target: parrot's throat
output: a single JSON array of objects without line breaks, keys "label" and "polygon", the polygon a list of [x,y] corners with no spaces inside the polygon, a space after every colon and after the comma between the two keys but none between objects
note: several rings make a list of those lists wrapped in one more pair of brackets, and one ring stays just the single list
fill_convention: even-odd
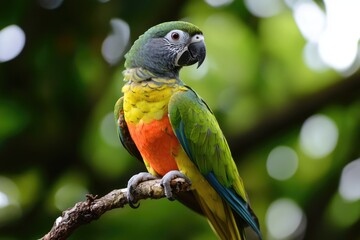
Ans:
[{"label": "parrot's throat", "polygon": [[130,68],[123,71],[124,79],[124,81],[128,81],[139,82],[147,80],[152,78],[156,76],[156,75],[152,73],[152,72],[140,67],[138,68]]},{"label": "parrot's throat", "polygon": [[171,80],[175,78],[177,82],[181,82],[179,79],[179,71],[182,67],[178,67],[171,72],[165,72],[162,74],[156,73],[144,68],[140,67],[135,67],[137,68],[129,68],[123,71],[124,79],[124,81],[140,82],[145,81],[152,81],[156,82],[160,80],[163,84],[171,84]]}]

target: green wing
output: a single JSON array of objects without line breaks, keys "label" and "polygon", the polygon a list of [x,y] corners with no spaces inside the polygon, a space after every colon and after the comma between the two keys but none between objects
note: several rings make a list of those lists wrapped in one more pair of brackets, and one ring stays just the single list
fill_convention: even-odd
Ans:
[{"label": "green wing", "polygon": [[[216,176],[220,183],[226,187],[231,187],[238,176],[238,172],[234,163],[226,140],[219,126],[215,117],[210,109],[206,104],[190,87],[187,91],[176,93],[171,99],[169,105],[170,122],[175,133],[189,157],[196,165],[202,174],[205,176],[211,172]],[[241,193],[242,197],[245,198],[245,195]]]},{"label": "green wing", "polygon": [[256,233],[260,236],[259,226],[256,218],[248,203],[244,187],[238,173],[237,168],[232,158],[230,150],[226,140],[219,126],[215,117],[210,109],[207,105],[191,88],[187,87],[188,90],[174,94],[169,103],[169,115],[170,121],[176,136],[190,159],[195,163],[201,173],[208,181],[221,197],[230,205],[233,210],[242,220],[253,228]]}]

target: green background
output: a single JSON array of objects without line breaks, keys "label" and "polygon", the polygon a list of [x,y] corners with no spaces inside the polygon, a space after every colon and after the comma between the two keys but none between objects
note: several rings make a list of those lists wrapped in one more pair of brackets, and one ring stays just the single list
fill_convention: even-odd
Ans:
[{"label": "green background", "polygon": [[[15,23],[24,30],[26,37],[25,47],[17,58],[0,64],[0,192],[7,194],[10,204],[0,208],[0,239],[38,239],[49,231],[61,211],[85,199],[85,193],[103,195],[114,189],[124,188],[130,176],[146,169],[123,149],[117,137],[112,114],[114,104],[121,95],[123,59],[114,65],[107,64],[101,53],[102,43],[111,31],[110,20],[119,17],[130,26],[131,37],[126,50],[138,36],[150,27],[161,22],[180,19],[191,21],[203,30],[207,47],[207,59],[201,68],[190,67],[181,71],[181,79],[197,91],[213,109],[228,141],[251,200],[252,207],[259,218],[264,239],[271,239],[266,221],[267,209],[277,199],[292,199],[303,211],[306,227],[287,239],[360,239],[360,201],[345,201],[338,192],[343,166],[360,157],[360,77],[358,73],[345,77],[332,70],[314,71],[306,66],[303,59],[303,48],[306,42],[300,33],[289,8],[270,18],[258,18],[249,13],[242,1],[235,1],[229,5],[215,8],[202,1],[152,1],[128,0],[103,2],[92,0],[66,1],[58,8],[52,10],[44,9],[35,1],[14,0],[1,2],[0,15],[0,29]],[[163,199],[142,201],[138,210],[127,207],[110,211],[98,220],[76,230],[70,239],[216,239],[205,219],[178,203]],[[333,121],[339,134],[335,149],[321,159],[313,159],[305,153],[301,147],[299,134],[305,120],[316,114],[325,115]],[[298,164],[295,174],[288,179],[280,181],[269,176],[266,165],[269,153],[277,146],[290,146],[298,155]]]}]

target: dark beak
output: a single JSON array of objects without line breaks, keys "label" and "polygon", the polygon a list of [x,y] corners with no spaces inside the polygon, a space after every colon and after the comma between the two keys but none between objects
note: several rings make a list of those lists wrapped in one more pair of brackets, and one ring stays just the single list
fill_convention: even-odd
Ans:
[{"label": "dark beak", "polygon": [[198,41],[200,42],[195,42],[188,45],[188,49],[182,53],[177,62],[178,65],[181,66],[187,66],[195,64],[197,61],[198,63],[198,67],[197,65],[198,69],[203,62],[205,58],[206,54],[206,49],[204,41]]}]

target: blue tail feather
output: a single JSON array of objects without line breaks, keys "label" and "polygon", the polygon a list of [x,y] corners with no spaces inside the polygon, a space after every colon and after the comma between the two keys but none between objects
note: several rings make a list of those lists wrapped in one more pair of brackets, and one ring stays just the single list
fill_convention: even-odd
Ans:
[{"label": "blue tail feather", "polygon": [[232,189],[222,186],[215,176],[213,172],[208,173],[205,177],[216,191],[244,221],[254,230],[259,237],[260,240],[262,239],[261,234],[258,223],[257,222],[253,217],[253,216],[249,210],[249,207],[247,202],[243,199]]}]

